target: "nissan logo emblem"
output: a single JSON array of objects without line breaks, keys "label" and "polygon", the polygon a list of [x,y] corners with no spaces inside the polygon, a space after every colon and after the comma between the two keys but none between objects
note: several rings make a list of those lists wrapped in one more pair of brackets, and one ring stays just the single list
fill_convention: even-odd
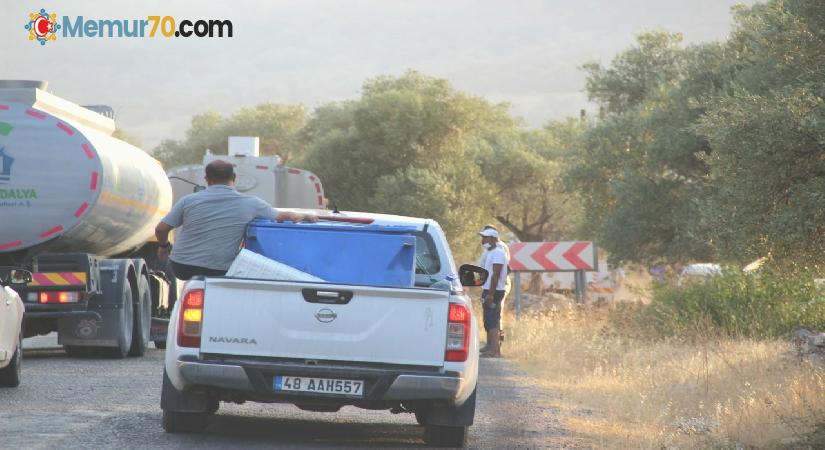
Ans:
[{"label": "nissan logo emblem", "polygon": [[329,308],[324,308],[315,313],[315,318],[320,322],[324,323],[328,323],[333,321],[337,318],[337,314]]}]

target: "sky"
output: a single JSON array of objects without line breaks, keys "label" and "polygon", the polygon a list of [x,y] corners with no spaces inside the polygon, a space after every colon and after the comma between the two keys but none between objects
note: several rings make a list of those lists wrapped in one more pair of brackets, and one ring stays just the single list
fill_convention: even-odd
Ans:
[{"label": "sky", "polygon": [[[633,44],[636,35],[647,30],[679,31],[688,43],[725,39],[732,27],[731,6],[742,0],[522,0],[516,1],[454,0],[202,1],[186,0],[102,1],[78,0],[27,2],[0,0],[0,79],[48,79],[50,92],[80,104],[108,104],[116,110],[118,126],[141,141],[149,151],[163,139],[182,139],[193,115],[212,110],[228,115],[241,108],[268,101],[279,103],[304,103],[309,110],[328,102],[356,98],[365,79],[385,74],[399,75],[409,68],[447,80],[462,91],[511,104],[511,112],[535,127],[590,107],[583,91],[585,77],[579,66],[592,60],[608,64],[617,53]],[[233,24],[233,38],[62,38],[42,46],[30,40],[24,27],[30,13],[42,9],[72,18],[81,15],[86,19],[143,19],[150,15],[173,16],[178,23],[185,19],[230,19]]]}]

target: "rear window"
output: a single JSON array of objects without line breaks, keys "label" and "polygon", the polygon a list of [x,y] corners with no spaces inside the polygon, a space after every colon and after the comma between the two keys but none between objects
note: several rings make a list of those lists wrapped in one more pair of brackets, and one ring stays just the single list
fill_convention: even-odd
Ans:
[{"label": "rear window", "polygon": [[432,236],[425,232],[415,232],[416,242],[415,264],[417,275],[433,275],[439,273],[441,269],[440,259],[435,246]]}]

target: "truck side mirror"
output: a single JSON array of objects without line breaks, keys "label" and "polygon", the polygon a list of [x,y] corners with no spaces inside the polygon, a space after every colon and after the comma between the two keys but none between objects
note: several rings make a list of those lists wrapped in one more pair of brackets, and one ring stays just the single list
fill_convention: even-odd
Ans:
[{"label": "truck side mirror", "polygon": [[9,273],[9,284],[16,284],[21,285],[30,283],[33,279],[32,274],[30,271],[22,269],[12,269]]},{"label": "truck side mirror", "polygon": [[469,264],[464,264],[459,269],[459,279],[462,285],[462,286],[473,287],[482,286],[486,281],[489,275],[488,271],[480,267]]},{"label": "truck side mirror", "polygon": [[7,268],[0,268],[0,284],[5,285],[14,285],[29,284],[32,280],[32,273],[27,270],[5,267]]}]

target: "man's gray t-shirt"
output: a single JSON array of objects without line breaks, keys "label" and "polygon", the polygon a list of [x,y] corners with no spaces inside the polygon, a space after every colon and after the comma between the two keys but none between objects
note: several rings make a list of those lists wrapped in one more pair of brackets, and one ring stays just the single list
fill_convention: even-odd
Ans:
[{"label": "man's gray t-shirt", "polygon": [[255,218],[276,219],[277,211],[260,198],[239,193],[232,187],[225,185],[213,185],[202,191],[187,195],[178,201],[161,221],[175,228],[175,242],[170,257],[173,262],[218,270],[228,270],[237,254],[247,224]]}]

